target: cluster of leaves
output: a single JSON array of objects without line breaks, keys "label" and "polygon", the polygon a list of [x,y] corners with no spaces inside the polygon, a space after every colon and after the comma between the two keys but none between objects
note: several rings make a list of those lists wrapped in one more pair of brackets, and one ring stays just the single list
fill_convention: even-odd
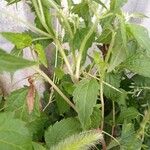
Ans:
[{"label": "cluster of leaves", "polygon": [[[35,14],[35,26],[27,23],[30,29],[28,32],[18,33],[2,32],[1,35],[15,46],[9,54],[0,49],[0,72],[7,71],[12,73],[20,69],[27,67],[32,67],[37,73],[29,77],[29,86],[19,89],[0,99],[0,106],[1,110],[0,117],[0,149],[15,150],[19,149],[30,150],[43,150],[47,149],[58,150],[81,150],[94,148],[94,143],[98,149],[104,149],[138,150],[150,148],[150,127],[149,123],[150,119],[149,97],[150,93],[150,73],[149,69],[150,63],[150,38],[146,29],[142,26],[127,22],[130,17],[123,13],[122,7],[128,0],[111,0],[108,7],[100,0],[83,0],[76,5],[72,0],[68,0],[67,12],[65,12],[61,5],[61,1],[47,0],[28,0],[27,2],[31,9]],[[46,90],[42,99],[38,95],[34,82],[40,76],[51,85],[51,88]],[[35,61],[29,60],[23,58],[23,50],[27,47],[38,56]],[[51,58],[47,58],[46,48],[50,45],[54,47]],[[54,69],[50,76],[43,71],[40,66],[48,69],[50,64]],[[8,5],[19,2],[21,0],[7,0]],[[59,23],[63,32],[61,33],[55,25]],[[68,44],[68,49],[64,49],[64,44]]]}]

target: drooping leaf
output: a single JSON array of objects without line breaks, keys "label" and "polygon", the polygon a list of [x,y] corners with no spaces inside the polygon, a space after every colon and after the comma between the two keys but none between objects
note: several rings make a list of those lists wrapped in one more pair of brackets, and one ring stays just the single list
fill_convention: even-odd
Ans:
[{"label": "drooping leaf", "polygon": [[22,49],[31,45],[32,41],[32,39],[28,34],[24,33],[20,33],[6,32],[2,32],[1,35],[6,39],[16,46],[17,49]]},{"label": "drooping leaf", "polygon": [[43,47],[41,44],[36,44],[34,50],[35,48],[35,50],[37,53],[39,61],[46,67],[48,66],[47,63],[46,55]]},{"label": "drooping leaf", "polygon": [[63,140],[69,136],[70,136],[74,134],[79,133],[81,131],[80,122],[75,118],[67,118],[69,119],[64,119],[59,122],[57,122],[53,125],[51,125],[48,129],[45,134],[45,139],[46,143],[49,148],[57,144],[62,140]]},{"label": "drooping leaf", "polygon": [[149,70],[150,66],[150,57],[146,55],[147,54],[140,52],[138,52],[136,53],[127,59],[127,60],[123,62],[121,66],[127,69],[128,69],[133,72],[146,77],[150,77],[150,68]]},{"label": "drooping leaf", "polygon": [[85,129],[89,126],[90,122],[91,122],[90,117],[92,115],[93,109],[96,104],[98,92],[99,90],[99,86],[96,80],[94,79],[85,79],[81,81],[77,84],[77,85],[74,91],[73,95],[73,99],[75,103],[75,104],[78,114],[79,119],[82,125],[82,128]]},{"label": "drooping leaf", "polygon": [[15,119],[7,113],[1,113],[0,116],[0,149],[3,150],[22,150],[32,150],[32,144],[30,135],[28,130],[25,126],[25,123],[17,119]]},{"label": "drooping leaf", "polygon": [[10,72],[18,70],[24,68],[29,67],[35,65],[36,65],[36,63],[32,61],[27,60],[22,58],[11,55],[7,53],[0,49],[0,72],[4,71],[8,71]]},{"label": "drooping leaf", "polygon": [[150,39],[149,34],[147,29],[144,27],[140,25],[134,24],[127,24],[127,29],[133,36],[141,47],[147,51],[147,55],[148,53],[150,56],[150,41],[149,43]]},{"label": "drooping leaf", "polygon": [[51,148],[50,150],[87,150],[94,146],[95,144],[99,143],[98,140],[102,140],[103,138],[102,134],[98,131],[87,131],[85,132],[81,132],[83,133],[73,135],[63,140],[57,145]]},{"label": "drooping leaf", "polygon": [[10,5],[18,2],[22,0],[4,0],[8,2],[7,5]]}]

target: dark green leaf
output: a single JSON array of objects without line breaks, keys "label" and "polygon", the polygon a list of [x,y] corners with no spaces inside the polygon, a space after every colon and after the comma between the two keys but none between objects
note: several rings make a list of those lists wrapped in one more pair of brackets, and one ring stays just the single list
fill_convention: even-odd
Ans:
[{"label": "dark green leaf", "polygon": [[78,83],[75,90],[74,91],[73,95],[73,99],[75,103],[78,114],[79,119],[82,125],[83,129],[86,129],[89,125],[91,121],[90,118],[91,114],[92,116],[94,106],[96,105],[97,97],[99,89],[99,86],[96,80],[94,79],[88,80],[90,79],[85,79],[81,81],[79,82],[81,83]]},{"label": "dark green leaf", "polygon": [[74,134],[79,133],[81,130],[80,124],[78,120],[74,118],[67,118],[69,119],[64,119],[59,122],[57,122],[52,126],[49,127],[45,134],[45,139],[46,143],[49,148],[54,145],[58,144],[61,140],[63,140],[69,136],[70,136]]},{"label": "dark green leaf", "polygon": [[96,2],[100,4],[100,5],[106,9],[107,9],[106,5],[100,0],[93,0]]},{"label": "dark green leaf", "polygon": [[0,49],[0,72],[4,71],[8,71],[12,72],[10,71],[15,71],[23,68],[32,66],[36,64],[35,62],[31,61],[18,57],[11,55],[7,53]]}]

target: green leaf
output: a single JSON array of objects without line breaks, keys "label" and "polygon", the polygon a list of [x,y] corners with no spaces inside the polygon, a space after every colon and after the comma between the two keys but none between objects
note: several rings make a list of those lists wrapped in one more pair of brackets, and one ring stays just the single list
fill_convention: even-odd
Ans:
[{"label": "green leaf", "polygon": [[91,120],[90,119],[91,114],[92,116],[93,109],[96,104],[98,92],[99,90],[99,86],[96,80],[94,79],[88,80],[90,79],[85,79],[81,81],[77,84],[73,94],[73,99],[75,103],[75,104],[78,114],[79,119],[82,125],[82,128],[85,129],[89,126]]},{"label": "green leaf", "polygon": [[121,67],[123,67],[133,72],[146,77],[150,77],[150,57],[149,57],[145,54],[141,52],[142,53],[138,52],[140,53],[136,53],[130,57],[125,61],[122,63]]},{"label": "green leaf", "polygon": [[128,1],[126,0],[111,0],[110,5],[110,10],[116,12],[120,10],[123,5]]},{"label": "green leaf", "polygon": [[36,44],[34,48],[35,51],[37,52],[39,61],[46,67],[48,66],[47,63],[47,61],[44,49],[42,45],[40,44]]},{"label": "green leaf", "polygon": [[133,36],[141,47],[147,51],[147,55],[148,53],[150,56],[150,38],[148,32],[148,30],[144,27],[139,25],[133,24],[127,24],[127,29]]},{"label": "green leaf", "polygon": [[5,71],[10,71],[10,72],[18,70],[24,68],[32,66],[37,64],[36,63],[32,61],[27,60],[22,58],[11,55],[7,53],[0,49],[0,72]]},{"label": "green leaf", "polygon": [[122,42],[121,38],[122,40],[122,34],[120,29],[119,29],[115,37],[115,41],[114,46],[112,50],[112,54],[110,60],[107,72],[111,72],[123,62],[127,57],[123,42]]},{"label": "green leaf", "polygon": [[15,119],[7,113],[0,113],[0,149],[3,150],[32,150],[32,146],[31,139],[30,135],[26,127],[25,128],[25,123],[17,119]]},{"label": "green leaf", "polygon": [[99,107],[94,107],[93,112],[91,116],[91,123],[90,128],[96,129],[100,127],[99,126],[101,122],[101,111]]},{"label": "green leaf", "polygon": [[32,41],[32,39],[28,34],[24,33],[20,33],[6,32],[1,32],[1,35],[6,39],[16,46],[17,49],[22,49],[31,45]]},{"label": "green leaf", "polygon": [[31,121],[37,117],[41,116],[40,115],[39,104],[39,96],[38,98],[37,93],[35,97],[34,108],[31,114],[30,115],[28,111],[27,100],[28,89],[29,90],[26,86],[26,88],[22,88],[18,90],[12,92],[6,99],[5,107],[5,111],[11,112],[15,112],[15,115],[16,117],[25,121]]},{"label": "green leaf", "polygon": [[72,134],[79,133],[81,131],[80,122],[75,118],[67,118],[69,119],[64,119],[59,122],[56,122],[53,126],[51,125],[48,129],[45,134],[45,139],[46,143],[49,148],[57,144],[62,140],[63,140],[69,136],[74,135]]},{"label": "green leaf", "polygon": [[123,125],[121,137],[120,141],[121,147],[122,150],[133,150],[137,149],[135,150],[140,150],[142,145],[142,140],[138,139],[138,135],[137,137],[138,133],[136,136],[136,132],[134,130],[133,124],[126,124],[124,123]]},{"label": "green leaf", "polygon": [[22,0],[4,0],[8,2],[7,5],[10,5],[18,2]]},{"label": "green leaf", "polygon": [[33,149],[36,150],[45,150],[47,149],[40,144],[35,142],[32,142],[33,146]]},{"label": "green leaf", "polygon": [[[79,50],[80,47],[82,42],[82,38],[83,40],[84,38],[88,33],[90,29],[91,28],[82,28],[78,30],[77,30],[74,36],[73,43],[74,50]],[[95,39],[95,31],[89,38],[87,42],[83,51],[82,58],[83,56],[82,61],[82,63],[84,63],[86,59],[87,55],[88,48],[89,49],[92,45],[92,44]]]},{"label": "green leaf", "polygon": [[98,3],[107,10],[107,8],[105,4],[100,0],[93,0]]},{"label": "green leaf", "polygon": [[79,134],[76,134],[67,138],[63,140],[57,145],[51,148],[50,150],[88,150],[98,143],[98,140],[102,140],[103,137],[101,133],[97,131],[85,131],[87,132],[83,132]]},{"label": "green leaf", "polygon": [[57,69],[56,67],[54,71],[57,78],[62,79],[65,74],[64,73],[62,69],[57,67]]},{"label": "green leaf", "polygon": [[139,114],[139,113],[136,108],[132,107],[128,107],[130,108],[127,108],[123,110],[122,111],[118,119],[117,120],[118,123],[123,123],[125,119],[126,120],[131,121],[131,120],[136,118]]},{"label": "green leaf", "polygon": [[62,114],[66,112],[70,109],[70,107],[64,100],[57,92],[53,93],[55,94],[55,98],[58,109],[59,113]]},{"label": "green leaf", "polygon": [[86,24],[87,25],[90,19],[89,5],[88,4],[85,0],[84,2],[78,3],[80,4],[75,4],[72,10],[72,12],[78,15],[78,16],[83,18]]},{"label": "green leaf", "polygon": [[[120,86],[121,78],[121,74],[115,73],[117,74],[113,73],[107,73],[105,78],[105,82],[109,84],[113,87],[119,90]],[[116,90],[112,88],[107,85],[104,85],[104,95],[108,98],[112,100],[116,101],[118,97],[121,93],[117,92]]]}]

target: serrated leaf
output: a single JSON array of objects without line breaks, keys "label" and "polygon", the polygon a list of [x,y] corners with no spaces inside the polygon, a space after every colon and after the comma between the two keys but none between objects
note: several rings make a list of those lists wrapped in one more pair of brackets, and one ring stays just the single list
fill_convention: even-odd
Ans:
[{"label": "serrated leaf", "polygon": [[6,32],[1,32],[1,35],[6,39],[16,46],[17,49],[22,49],[31,45],[32,41],[32,39],[28,34],[24,33],[20,33]]},{"label": "serrated leaf", "polygon": [[121,137],[120,141],[121,147],[122,150],[130,150],[128,149],[133,150],[137,149],[135,150],[140,150],[142,145],[142,141],[140,140],[136,134],[136,132],[134,130],[133,124],[128,123],[130,124],[128,124],[124,123],[123,126]]},{"label": "serrated leaf", "polygon": [[121,67],[123,67],[133,72],[146,77],[150,77],[150,57],[149,57],[145,54],[141,52],[142,53],[138,52],[140,53],[136,53],[130,57],[124,62],[122,63]]},{"label": "serrated leaf", "polygon": [[75,103],[75,104],[78,114],[79,119],[82,125],[82,128],[85,129],[89,126],[91,120],[90,119],[91,114],[92,116],[93,109],[96,104],[98,92],[99,90],[99,85],[95,79],[85,79],[81,81],[77,84],[75,89],[73,93],[73,99]]},{"label": "serrated leaf", "polygon": [[3,150],[20,150],[32,150],[32,144],[30,135],[27,128],[25,127],[25,123],[17,119],[15,119],[12,117],[8,116],[8,113],[0,113],[0,149]]},{"label": "serrated leaf", "polygon": [[43,46],[40,44],[36,44],[34,48],[37,53],[39,61],[46,67],[48,66],[45,52]]},{"label": "serrated leaf", "polygon": [[139,113],[136,108],[132,107],[128,107],[130,108],[127,108],[121,111],[121,113],[118,119],[117,118],[118,123],[123,123],[124,119],[125,120],[131,121],[131,120],[136,118],[139,114]]},{"label": "serrated leaf", "polygon": [[46,143],[49,148],[57,144],[62,140],[66,138],[67,138],[67,137],[80,132],[81,130],[80,124],[78,120],[75,118],[67,118],[69,119],[64,119],[59,122],[56,122],[53,126],[51,125],[45,133],[45,139]]},{"label": "serrated leaf", "polygon": [[127,29],[134,37],[141,47],[147,51],[147,55],[148,53],[150,56],[150,38],[148,32],[148,30],[144,27],[139,25],[133,24],[127,24]]},{"label": "serrated leaf", "polygon": [[20,57],[17,57],[9,54],[0,49],[0,72],[7,71],[11,72],[24,68],[29,67],[35,65],[36,65],[36,63],[32,61],[27,60]]},{"label": "serrated leaf", "polygon": [[94,107],[93,112],[91,116],[91,123],[90,128],[96,129],[100,127],[99,126],[101,122],[101,112],[100,108],[96,107]]},{"label": "serrated leaf", "polygon": [[27,100],[28,88],[23,88],[18,90],[17,90],[11,93],[6,99],[5,107],[5,111],[11,112],[15,112],[15,115],[16,117],[25,121],[32,121],[32,119],[35,119],[38,115],[38,117],[40,116],[39,99],[37,94],[36,93],[35,99],[34,108],[31,114],[30,115],[28,111]]},{"label": "serrated leaf", "polygon": [[[115,73],[117,74],[111,73],[107,73],[105,77],[105,82],[109,84],[117,89],[121,88],[120,87],[121,78],[121,74]],[[121,93],[117,92],[116,91],[116,90],[106,85],[104,85],[104,95],[108,98],[112,100],[116,101],[118,97]]]}]

